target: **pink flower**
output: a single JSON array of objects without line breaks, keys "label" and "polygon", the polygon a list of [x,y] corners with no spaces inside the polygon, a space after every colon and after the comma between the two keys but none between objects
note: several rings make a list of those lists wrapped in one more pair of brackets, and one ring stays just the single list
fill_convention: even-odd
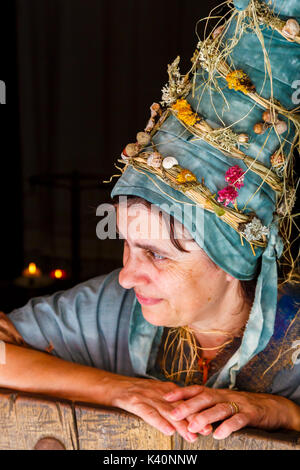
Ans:
[{"label": "pink flower", "polygon": [[234,203],[236,200],[238,196],[238,193],[236,189],[232,186],[229,186],[218,192],[219,198],[218,197],[218,202],[224,202],[224,206],[228,206],[229,203]]},{"label": "pink flower", "polygon": [[225,178],[226,182],[233,186],[237,189],[241,189],[244,185],[244,177],[245,173],[238,165],[231,167],[226,173]]}]

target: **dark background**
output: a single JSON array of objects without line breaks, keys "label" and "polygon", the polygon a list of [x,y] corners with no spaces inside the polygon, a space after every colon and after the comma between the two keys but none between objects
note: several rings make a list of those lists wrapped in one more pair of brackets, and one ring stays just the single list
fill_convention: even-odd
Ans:
[{"label": "dark background", "polygon": [[[220,4],[220,0],[202,2],[190,0],[2,0],[0,37],[1,43],[0,80],[6,82],[6,105],[0,107],[1,141],[1,221],[0,242],[1,258],[0,281],[0,310],[7,312],[23,304],[31,297],[63,289],[121,266],[122,245],[120,241],[99,241],[96,236],[96,207],[108,200],[112,186],[100,184],[116,172],[114,164],[127,143],[134,141],[137,131],[143,130],[149,118],[149,108],[153,102],[161,100],[161,89],[168,80],[167,66],[180,54],[182,74],[190,69],[190,60],[198,41],[195,31],[196,21],[206,16],[212,8]],[[43,289],[18,287],[15,282],[29,262],[35,262],[47,276],[54,267],[67,270],[70,278]],[[204,23],[199,24],[198,33],[202,36]]]}]

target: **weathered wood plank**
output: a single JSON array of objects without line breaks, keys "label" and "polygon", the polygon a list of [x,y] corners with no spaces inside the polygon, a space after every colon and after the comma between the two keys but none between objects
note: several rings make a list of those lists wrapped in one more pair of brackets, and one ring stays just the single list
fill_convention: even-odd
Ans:
[{"label": "weathered wood plank", "polygon": [[154,428],[150,426],[139,418],[122,410],[97,408],[92,407],[85,405],[79,405],[75,404],[75,410],[77,425],[79,445],[80,450],[172,450],[172,438],[164,435]]},{"label": "weathered wood plank", "polygon": [[239,431],[233,434],[227,439],[218,441],[211,436],[205,437],[200,436],[196,442],[192,446],[184,440],[182,449],[187,450],[300,450],[300,433],[286,431],[274,432],[270,433],[262,430],[247,428],[247,429]]},{"label": "weathered wood plank", "polygon": [[177,434],[171,438],[164,435],[135,416],[122,410],[98,407],[84,404],[72,404],[68,402],[5,390],[0,390],[0,450],[30,450],[35,448],[50,449],[64,448],[70,450],[214,450],[300,450],[300,433],[284,431],[270,433],[254,429],[248,429],[237,432],[227,439],[222,441],[215,440],[211,437],[199,437],[195,444],[190,444],[185,441]]},{"label": "weathered wood plank", "polygon": [[64,446],[66,450],[74,450],[78,448],[75,423],[71,404],[50,399],[45,399],[24,394],[5,392],[0,392],[0,450],[6,450],[10,449],[17,450],[32,450],[41,439],[46,438],[53,438],[57,440]]}]

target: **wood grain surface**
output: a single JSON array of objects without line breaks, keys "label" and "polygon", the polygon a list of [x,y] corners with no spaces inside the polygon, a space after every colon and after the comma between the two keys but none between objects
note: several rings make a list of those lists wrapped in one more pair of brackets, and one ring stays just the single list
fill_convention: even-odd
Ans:
[{"label": "wood grain surface", "polygon": [[254,429],[245,429],[234,434],[226,440],[217,441],[210,437],[199,437],[195,444],[190,444],[185,441],[177,434],[172,437],[167,437],[135,416],[118,409],[106,409],[85,404],[75,404],[63,401],[0,389],[0,450],[119,450],[300,450],[300,433],[284,431],[270,433]]}]

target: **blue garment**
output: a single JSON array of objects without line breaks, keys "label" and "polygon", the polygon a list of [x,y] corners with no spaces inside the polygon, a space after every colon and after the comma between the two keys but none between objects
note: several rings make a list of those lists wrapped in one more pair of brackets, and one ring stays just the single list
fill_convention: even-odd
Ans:
[{"label": "blue garment", "polygon": [[[150,373],[154,367],[164,328],[151,325],[143,317],[140,305],[137,301],[133,290],[126,290],[121,287],[118,280],[120,270],[116,270],[111,273],[85,282],[69,290],[59,292],[49,296],[31,299],[24,307],[12,311],[8,317],[28,345],[43,352],[51,346],[51,354],[65,360],[97,368],[122,375],[150,378],[158,378]],[[237,386],[239,390],[277,394],[291,399],[300,405],[300,315],[296,315],[300,302],[300,294],[292,288],[285,290],[278,303],[274,335],[264,350],[243,367],[237,377]],[[263,376],[265,372],[279,354],[282,346],[283,350],[278,362]],[[222,370],[215,375],[221,375]]]}]

